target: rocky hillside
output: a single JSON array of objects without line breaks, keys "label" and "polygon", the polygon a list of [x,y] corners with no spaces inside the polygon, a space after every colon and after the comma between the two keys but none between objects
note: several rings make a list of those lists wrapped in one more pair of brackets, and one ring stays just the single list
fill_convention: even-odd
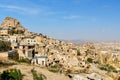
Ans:
[{"label": "rocky hillside", "polygon": [[[19,21],[15,19],[10,17],[6,17],[3,21],[1,25],[0,26],[1,28],[5,28],[9,29],[9,31],[10,35],[14,35],[15,33],[18,37],[18,34],[20,34],[25,37],[27,36],[32,37],[37,40],[38,44],[36,47],[37,47],[38,55],[43,55],[47,56],[47,65],[48,69],[52,70],[51,69],[56,71],[57,70],[67,75],[70,74],[77,74],[81,77],[78,78],[81,80],[98,80],[98,76],[99,78],[99,80],[117,80],[120,74],[120,67],[119,58],[118,56],[114,56],[114,54],[109,51],[108,50],[105,54],[104,51],[100,51],[102,50],[101,47],[97,46],[94,46],[94,44],[90,42],[84,45],[75,45],[75,44],[62,41],[51,38],[45,35],[36,33],[30,32],[21,25]],[[90,74],[93,73],[93,75]],[[116,63],[115,62],[116,61],[117,61]]]}]

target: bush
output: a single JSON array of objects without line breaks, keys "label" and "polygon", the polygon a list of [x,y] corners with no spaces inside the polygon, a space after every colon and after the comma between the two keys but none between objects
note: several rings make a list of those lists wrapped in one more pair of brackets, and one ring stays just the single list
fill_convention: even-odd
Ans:
[{"label": "bush", "polygon": [[48,70],[55,73],[59,72],[61,67],[64,65],[58,63],[53,66],[48,67]]},{"label": "bush", "polygon": [[0,51],[6,51],[11,50],[11,43],[6,41],[0,41]]},{"label": "bush", "polygon": [[87,60],[89,63],[93,63],[93,59],[92,58],[88,58]]},{"label": "bush", "polygon": [[98,61],[94,61],[95,64],[100,64],[100,62]]},{"label": "bush", "polygon": [[37,74],[37,73],[33,68],[31,71],[33,76],[33,80],[47,80],[47,78],[44,74],[40,73],[42,74]]},{"label": "bush", "polygon": [[77,56],[80,56],[81,54],[79,50],[77,50]]},{"label": "bush", "polygon": [[8,33],[12,35],[15,34],[23,34],[25,32],[22,30],[17,30],[13,29],[8,32]]},{"label": "bush", "polygon": [[65,75],[67,75],[71,73],[73,71],[71,69],[67,69],[65,73]]},{"label": "bush", "polygon": [[31,64],[30,60],[27,58],[21,58],[16,60],[14,60],[20,63],[24,63]]},{"label": "bush", "polygon": [[102,70],[108,71],[111,72],[109,71],[115,72],[116,70],[114,67],[109,64],[104,64],[106,65],[101,65],[98,67]]},{"label": "bush", "polygon": [[49,67],[48,70],[52,72],[57,73],[59,72],[59,69],[57,68],[53,68]]},{"label": "bush", "polygon": [[90,52],[90,50],[88,48],[86,52],[85,50],[86,57]]},{"label": "bush", "polygon": [[14,62],[4,61],[0,61],[0,67],[6,67],[14,65],[16,65],[16,63]]},{"label": "bush", "polygon": [[20,70],[16,69],[12,69],[8,70],[2,71],[4,72],[0,75],[1,79],[2,80],[22,80],[24,75],[22,74]]}]

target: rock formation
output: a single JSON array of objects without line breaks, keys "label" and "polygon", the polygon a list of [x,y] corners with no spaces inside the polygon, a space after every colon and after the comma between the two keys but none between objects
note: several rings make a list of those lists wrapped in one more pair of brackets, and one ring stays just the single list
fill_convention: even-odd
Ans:
[{"label": "rock formation", "polygon": [[[19,21],[15,19],[10,17],[6,17],[3,21],[1,25],[0,24],[0,28],[5,28],[9,29],[9,35],[14,35],[19,37],[18,40],[19,38],[18,42],[24,38],[28,37],[32,37],[33,38],[37,41],[37,45],[35,45],[35,49],[38,53],[37,55],[47,56],[47,61],[46,65],[49,67],[59,65],[62,70],[63,73],[73,73],[71,74],[78,73],[78,74],[85,73],[94,73],[90,75],[86,75],[89,76],[87,77],[93,80],[98,80],[95,78],[98,78],[102,80],[106,80],[102,74],[112,77],[114,77],[114,79],[113,80],[117,78],[119,75],[119,74],[114,72],[114,70],[111,71],[111,73],[106,73],[110,71],[102,71],[104,70],[108,68],[112,68],[108,66],[102,66],[102,68],[100,69],[99,66],[102,65],[106,64],[114,66],[115,67],[117,66],[118,70],[120,68],[119,55],[117,56],[111,52],[105,53],[103,53],[102,49],[97,46],[96,46],[92,43],[88,43],[84,45],[75,45],[75,44],[62,41],[51,38],[45,35],[40,34],[31,32],[23,27]],[[116,65],[115,65],[111,65],[115,62],[116,60]],[[93,77],[94,75],[94,79]],[[104,69],[102,70],[101,69]]]}]

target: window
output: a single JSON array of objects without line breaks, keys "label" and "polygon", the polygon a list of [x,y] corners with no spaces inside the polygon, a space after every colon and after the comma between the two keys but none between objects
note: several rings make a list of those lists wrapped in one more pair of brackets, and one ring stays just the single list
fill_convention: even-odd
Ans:
[{"label": "window", "polygon": [[30,42],[30,40],[27,41]]}]

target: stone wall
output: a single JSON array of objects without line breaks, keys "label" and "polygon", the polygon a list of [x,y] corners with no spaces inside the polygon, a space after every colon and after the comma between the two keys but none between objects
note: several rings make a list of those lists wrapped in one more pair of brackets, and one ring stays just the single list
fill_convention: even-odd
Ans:
[{"label": "stone wall", "polygon": [[8,58],[8,52],[0,52],[0,60],[7,60]]}]

